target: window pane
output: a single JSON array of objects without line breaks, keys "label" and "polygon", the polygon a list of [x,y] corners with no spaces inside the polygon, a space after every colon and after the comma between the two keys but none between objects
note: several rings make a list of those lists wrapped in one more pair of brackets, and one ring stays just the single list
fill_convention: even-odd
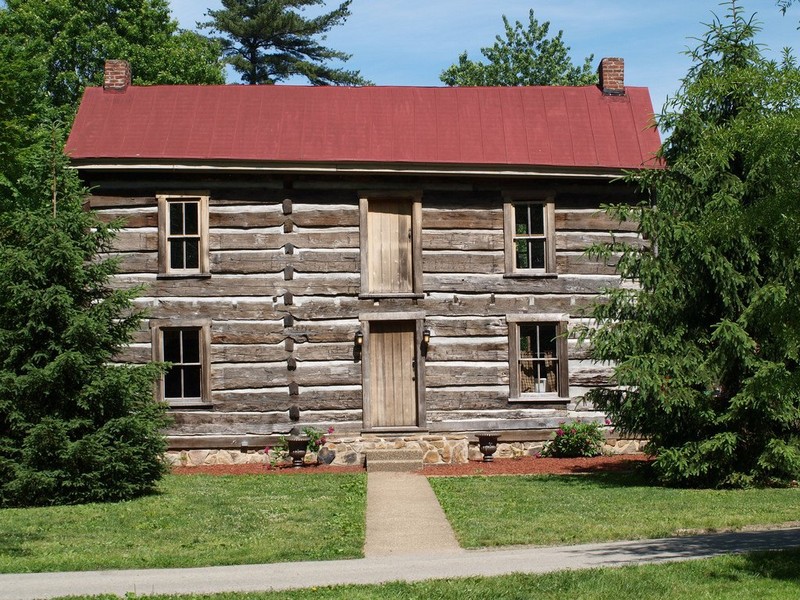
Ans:
[{"label": "window pane", "polygon": [[184,391],[184,398],[201,398],[201,367],[199,366],[189,366],[183,367]]},{"label": "window pane", "polygon": [[190,269],[195,269],[199,267],[199,239],[188,239],[184,241],[185,255],[185,268]]},{"label": "window pane", "polygon": [[528,205],[522,204],[518,205],[514,205],[515,223],[515,232],[519,235],[528,235],[532,232],[530,230]]},{"label": "window pane", "polygon": [[182,376],[181,367],[172,366],[165,375],[165,398],[169,399],[182,398],[181,385]]},{"label": "window pane", "polygon": [[178,202],[171,202],[169,205],[169,233],[172,235],[180,235],[184,233],[183,204]]},{"label": "window pane", "polygon": [[536,350],[536,325],[522,325],[520,328],[520,358],[533,358]]},{"label": "window pane", "polygon": [[183,204],[185,217],[185,226],[184,233],[187,235],[197,235],[198,231],[198,203],[194,202]]},{"label": "window pane", "polygon": [[178,330],[163,330],[163,360],[166,362],[177,363],[181,363],[181,347],[180,336],[181,332]]},{"label": "window pane", "polygon": [[183,363],[200,363],[200,353],[199,344],[200,334],[199,330],[182,330],[183,346]]},{"label": "window pane", "polygon": [[535,392],[535,386],[537,378],[536,371],[536,363],[527,361],[520,363],[520,393],[531,393]]},{"label": "window pane", "polygon": [[553,324],[542,324],[538,326],[539,328],[539,353],[538,358],[556,358],[556,326]]},{"label": "window pane", "polygon": [[531,268],[530,262],[529,245],[527,240],[518,240],[516,243],[516,267],[519,269],[527,269]]},{"label": "window pane", "polygon": [[530,217],[530,234],[543,235],[544,233],[544,204],[532,204],[527,206]]},{"label": "window pane", "polygon": [[529,268],[536,269],[545,269],[545,239],[538,239],[536,240],[529,240],[527,243],[530,263]]},{"label": "window pane", "polygon": [[184,242],[180,239],[174,239],[169,241],[170,247],[170,269],[184,269]]}]

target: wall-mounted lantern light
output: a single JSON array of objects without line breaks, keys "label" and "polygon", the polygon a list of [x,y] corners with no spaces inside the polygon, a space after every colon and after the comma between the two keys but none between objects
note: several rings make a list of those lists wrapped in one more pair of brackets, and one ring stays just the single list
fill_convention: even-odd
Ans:
[{"label": "wall-mounted lantern light", "polygon": [[431,333],[430,329],[426,328],[425,328],[422,333],[423,337],[423,344],[427,346],[430,342],[431,337]]},{"label": "wall-mounted lantern light", "polygon": [[355,334],[355,344],[360,347],[363,346],[364,340],[364,336],[362,331],[358,330]]}]

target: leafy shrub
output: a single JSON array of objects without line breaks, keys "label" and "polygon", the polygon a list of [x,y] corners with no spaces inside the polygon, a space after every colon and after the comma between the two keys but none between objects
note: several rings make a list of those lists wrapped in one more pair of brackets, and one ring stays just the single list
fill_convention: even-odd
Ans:
[{"label": "leafy shrub", "polygon": [[604,441],[604,436],[597,422],[583,423],[577,422],[569,425],[561,423],[559,428],[555,433],[555,437],[545,445],[541,453],[544,457],[593,457],[601,454]]}]

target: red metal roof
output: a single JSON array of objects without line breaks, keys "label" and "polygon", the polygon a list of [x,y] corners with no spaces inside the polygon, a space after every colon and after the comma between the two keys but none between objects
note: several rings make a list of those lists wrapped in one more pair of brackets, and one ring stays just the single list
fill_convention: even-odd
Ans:
[{"label": "red metal roof", "polygon": [[438,165],[575,167],[608,169],[649,167],[661,141],[652,121],[652,105],[647,88],[627,87],[625,96],[604,96],[597,87],[334,87],[283,86],[172,86],[130,87],[122,93],[89,87],[84,95],[65,151],[74,159],[83,163],[117,159],[124,162],[169,161],[250,161],[304,163],[409,163]]}]

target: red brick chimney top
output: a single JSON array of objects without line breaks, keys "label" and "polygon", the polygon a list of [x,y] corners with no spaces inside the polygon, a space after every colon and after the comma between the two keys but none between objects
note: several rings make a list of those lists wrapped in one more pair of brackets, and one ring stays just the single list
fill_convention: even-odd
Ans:
[{"label": "red brick chimney top", "polygon": [[625,95],[624,70],[624,59],[620,58],[603,58],[600,62],[598,70],[599,78],[599,86],[604,95]]},{"label": "red brick chimney top", "polygon": [[131,84],[131,71],[130,64],[124,60],[106,60],[104,67],[104,80],[103,87],[105,91],[125,91]]}]

